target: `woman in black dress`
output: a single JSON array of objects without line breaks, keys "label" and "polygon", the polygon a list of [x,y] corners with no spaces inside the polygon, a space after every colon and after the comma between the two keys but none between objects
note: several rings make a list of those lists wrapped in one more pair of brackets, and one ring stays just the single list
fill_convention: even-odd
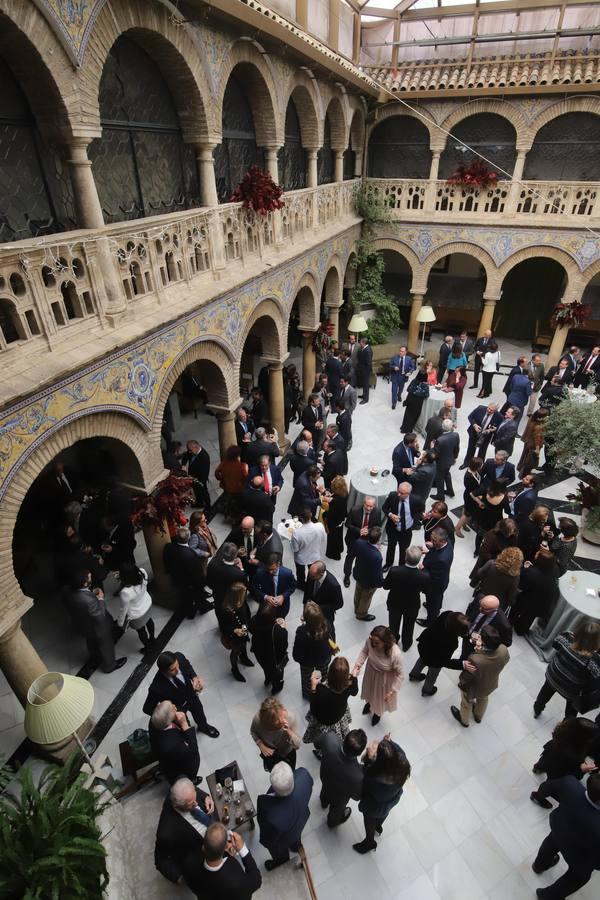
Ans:
[{"label": "woman in black dress", "polygon": [[252,641],[251,648],[265,675],[264,686],[272,685],[271,693],[275,695],[283,688],[284,680],[284,670],[288,660],[288,634],[284,618],[278,617],[278,609],[265,601],[251,620],[249,628],[252,635]]},{"label": "woman in black dress", "polygon": [[296,631],[292,655],[294,660],[300,664],[302,696],[306,699],[310,699],[310,682],[312,673],[316,670],[321,673],[321,677],[325,679],[332,654],[330,627],[320,607],[312,601],[308,601],[304,607],[302,623]]},{"label": "woman in black dress", "polygon": [[524,555],[525,560],[533,562],[535,555],[540,547],[542,541],[550,542],[554,535],[548,524],[548,520],[550,513],[548,508],[540,505],[535,507],[527,518],[519,527],[519,537],[518,544]]},{"label": "woman in black dress", "polygon": [[249,658],[247,652],[247,643],[249,639],[250,613],[246,598],[248,593],[247,587],[242,582],[234,582],[227,591],[218,614],[222,645],[230,650],[231,671],[235,679],[240,682],[246,682],[245,678],[239,670],[239,662],[248,667],[253,667],[254,663]]},{"label": "woman in black dress", "polygon": [[476,512],[476,505],[471,495],[475,494],[479,491],[481,484],[481,476],[480,472],[483,465],[483,459],[478,456],[474,456],[470,461],[464,476],[463,511],[455,527],[455,533],[457,538],[465,538],[461,529],[469,530],[469,524],[474,517]]},{"label": "woman in black dress", "polygon": [[414,379],[409,385],[404,403],[405,411],[402,423],[400,429],[401,433],[407,433],[412,432],[421,412],[422,407],[427,394],[415,394],[415,389],[422,384],[427,384],[429,372],[434,371],[433,363],[428,363],[421,366]]},{"label": "woman in black dress", "polygon": [[377,847],[374,835],[383,833],[383,824],[391,811],[398,803],[402,795],[404,785],[410,775],[411,767],[404,752],[400,746],[386,736],[379,743],[373,742],[368,746],[366,755],[363,759],[365,769],[362,792],[359,809],[363,814],[365,829],[365,838],[359,843],[353,844],[353,849],[362,855]]},{"label": "woman in black dress", "polygon": [[[303,737],[303,743],[313,743],[321,736],[329,732],[333,732],[343,739],[349,733],[351,718],[348,703],[349,696],[356,696],[358,692],[358,682],[356,677],[351,674],[348,662],[345,657],[338,657],[331,662],[325,682],[313,674],[310,680],[310,709],[306,716],[308,726]],[[321,758],[321,751],[313,750],[317,758]]]},{"label": "woman in black dress", "polygon": [[[533,767],[534,774],[546,774],[548,781],[570,775],[581,780],[586,773],[593,771],[600,760],[595,758],[593,754],[599,745],[600,737],[600,728],[593,720],[583,717],[570,717],[563,720],[556,725],[552,733],[552,739],[545,744],[541,756]],[[530,796],[531,800],[546,809],[552,809],[550,801],[539,796],[538,791],[533,791]],[[593,762],[585,762],[588,755]]]},{"label": "woman in black dress", "polygon": [[487,531],[493,528],[503,517],[503,510],[506,494],[506,487],[496,481],[484,489],[480,489],[475,492],[471,492],[471,498],[475,504],[473,520],[474,529],[476,533],[475,549],[477,555],[483,538]]},{"label": "woman in black dress", "polygon": [[345,478],[338,474],[332,479],[330,489],[333,498],[329,502],[327,510],[323,512],[323,522],[327,531],[327,539],[326,556],[331,559],[340,560],[344,549],[343,528],[347,514],[348,488]]},{"label": "woman in black dress", "polygon": [[541,617],[547,621],[553,610],[559,595],[558,582],[558,571],[554,554],[549,549],[539,548],[532,563],[527,560],[522,571],[520,581],[520,593],[516,602],[511,610],[510,619],[516,634],[523,636],[528,632],[535,619]]}]

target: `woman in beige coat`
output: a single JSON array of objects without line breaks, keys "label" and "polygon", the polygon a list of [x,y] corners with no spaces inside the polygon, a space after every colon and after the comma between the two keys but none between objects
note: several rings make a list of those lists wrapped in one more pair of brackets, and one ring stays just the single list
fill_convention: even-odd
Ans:
[{"label": "woman in beige coat", "polygon": [[366,701],[362,714],[372,713],[372,724],[377,725],[384,711],[394,711],[397,707],[397,693],[404,678],[402,654],[390,629],[383,626],[376,626],[371,632],[353,668],[352,675],[358,676],[363,665],[366,661],[365,673],[362,684],[361,697]]}]

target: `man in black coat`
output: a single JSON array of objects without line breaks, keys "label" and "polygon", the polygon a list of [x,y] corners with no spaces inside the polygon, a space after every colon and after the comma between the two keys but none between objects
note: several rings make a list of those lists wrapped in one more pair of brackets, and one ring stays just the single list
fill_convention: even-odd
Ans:
[{"label": "man in black coat", "polygon": [[183,878],[183,869],[186,858],[191,854],[199,855],[203,845],[206,830],[213,820],[214,804],[210,795],[195,787],[192,781],[184,777],[178,779],[172,786],[164,802],[158,824],[154,852],[155,866],[162,875],[174,884],[178,884]]},{"label": "man in black coat", "polygon": [[431,451],[424,451],[416,462],[412,474],[406,476],[406,481],[411,485],[414,499],[418,497],[423,506],[426,503],[436,477],[436,467],[435,454]]},{"label": "man in black coat", "polygon": [[184,880],[199,900],[251,900],[252,895],[261,888],[262,878],[257,865],[241,836],[236,832],[230,832],[220,823],[213,823],[207,830],[204,837],[203,856],[195,853],[189,855],[184,864]]},{"label": "man in black coat", "polygon": [[367,746],[367,738],[363,729],[352,729],[342,741],[340,735],[330,731],[315,739],[315,746],[322,752],[320,774],[322,786],[320,794],[321,807],[328,808],[327,825],[332,828],[344,823],[351,816],[351,809],[347,804],[350,799],[361,800],[364,770],[358,759]]},{"label": "man in black coat", "polygon": [[501,643],[507,647],[511,646],[513,638],[513,629],[508,619],[500,606],[499,599],[492,595],[487,595],[471,602],[466,610],[466,614],[470,621],[468,635],[464,638],[461,655],[461,659],[466,659],[472,651],[471,634],[480,632],[484,626],[490,624],[498,631]]},{"label": "man in black coat", "polygon": [[469,436],[468,446],[461,469],[466,469],[473,456],[477,455],[485,459],[488,446],[497,427],[503,421],[498,409],[498,404],[494,402],[487,405],[478,405],[468,416],[469,426],[467,432]]},{"label": "man in black coat", "polygon": [[529,361],[527,356],[520,356],[517,360],[516,364],[510,371],[506,382],[503,388],[503,393],[508,397],[511,392],[511,387],[513,379],[516,375],[522,375],[520,374],[528,375],[528,363]]},{"label": "man in black coat", "polygon": [[405,553],[411,542],[414,527],[418,530],[421,526],[421,521],[424,510],[424,504],[420,499],[412,494],[412,487],[408,482],[404,481],[398,485],[397,491],[389,493],[382,507],[382,512],[386,519],[387,547],[384,572],[394,564],[394,559],[397,545],[399,549],[399,561],[402,566],[405,560]]},{"label": "man in black coat", "polygon": [[429,588],[429,574],[426,570],[418,568],[422,554],[420,547],[412,546],[406,550],[404,563],[398,566],[392,566],[387,573],[382,587],[388,591],[387,604],[389,619],[389,627],[398,642],[400,642],[400,630],[402,625],[402,648],[404,652],[408,651],[413,642],[414,627],[419,611],[421,603],[421,593],[426,594]]},{"label": "man in black coat", "polygon": [[450,571],[453,560],[454,553],[452,544],[448,540],[448,534],[443,528],[437,527],[432,530],[430,540],[432,545],[425,557],[423,565],[430,577],[430,583],[427,595],[427,620],[417,619],[417,623],[424,626],[432,624],[441,611],[445,591],[448,587]]},{"label": "man in black coat", "polygon": [[548,368],[546,375],[546,384],[551,383],[553,378],[557,376],[559,380],[558,383],[563,387],[572,383],[573,379],[573,373],[566,358],[562,358],[557,365]]},{"label": "man in black coat", "polygon": [[313,464],[308,468],[298,477],[288,508],[288,513],[293,516],[298,515],[306,508],[310,510],[313,519],[321,503],[320,494],[317,485],[318,480],[320,476],[320,472],[317,466]]},{"label": "man in black coat", "polygon": [[345,451],[337,448],[334,442],[327,439],[323,445],[323,471],[322,473],[324,484],[328,491],[331,487],[331,483],[334,478],[339,475],[346,475],[348,471],[348,461]]},{"label": "man in black coat", "polygon": [[478,387],[479,376],[483,363],[483,358],[488,349],[488,345],[492,340],[493,336],[492,331],[488,329],[483,334],[475,343],[474,366],[474,380],[471,386],[472,390]]},{"label": "man in black coat", "polygon": [[115,623],[106,608],[103,591],[99,588],[91,589],[92,576],[90,570],[81,570],[72,574],[71,581],[71,592],[67,603],[76,629],[85,637],[92,666],[100,664],[103,672],[108,673],[122,667],[127,660],[126,656],[115,660],[114,635]]},{"label": "man in black coat", "polygon": [[302,413],[301,421],[303,428],[310,432],[315,450],[319,449],[324,433],[323,409],[320,394],[314,393],[310,395],[309,400]]},{"label": "man in black coat", "polygon": [[250,468],[258,465],[260,457],[267,454],[271,459],[273,465],[280,454],[278,445],[274,441],[266,440],[266,430],[262,427],[257,427],[254,433],[254,440],[247,445],[245,455],[245,460]]},{"label": "man in black coat", "polygon": [[317,561],[309,566],[304,592],[303,603],[311,601],[319,606],[332,627],[332,636],[335,636],[334,621],[336,612],[343,607],[343,596],[341,586],[333,574],[327,571],[324,561]]},{"label": "man in black coat", "polygon": [[338,400],[335,405],[336,413],[336,425],[339,433],[344,440],[347,452],[351,449],[352,443],[352,416],[349,410],[344,407],[342,401]]},{"label": "man in black coat", "polygon": [[301,475],[308,469],[315,464],[315,460],[313,456],[309,456],[308,452],[309,448],[306,441],[298,441],[298,442],[288,456],[288,461],[291,469],[294,474],[291,486],[296,487],[296,483]]},{"label": "man in black coat", "polygon": [[522,486],[518,492],[513,490],[508,493],[504,508],[506,513],[516,521],[518,525],[525,521],[533,510],[537,505],[537,493],[535,476],[531,473],[522,476],[521,482]]},{"label": "man in black coat", "polygon": [[438,383],[442,382],[447,366],[448,359],[450,355],[454,341],[453,337],[451,335],[447,335],[440,346],[437,370],[438,379]]},{"label": "man in black coat", "polygon": [[[453,658],[461,640],[467,635],[470,624],[468,618],[463,614],[451,611],[444,611],[418,636],[418,657],[409,674],[409,680],[415,682],[423,682],[422,696],[433,696],[437,691],[435,683],[443,667],[456,670],[476,671],[474,665],[467,659]],[[426,666],[428,670],[426,676],[422,673]]]},{"label": "man in black coat", "polygon": [[360,403],[365,404],[369,401],[370,379],[372,368],[373,352],[366,337],[360,339],[359,346],[357,353],[357,363],[356,367],[357,381],[357,386],[362,388],[363,393]]},{"label": "man in black coat", "polygon": [[492,438],[492,444],[496,451],[503,450],[507,452],[507,459],[512,454],[518,430],[518,423],[520,416],[520,412],[513,407],[509,407],[505,412],[503,420],[498,426]]},{"label": "man in black coat", "polygon": [[128,518],[114,518],[106,515],[102,520],[99,532],[100,545],[98,551],[102,558],[107,569],[112,572],[118,571],[123,562],[134,562],[134,552],[136,545],[136,541],[133,526]]},{"label": "man in black coat", "polygon": [[260,388],[256,387],[251,391],[252,401],[252,409],[251,413],[252,419],[256,426],[259,427],[269,420],[269,410],[268,405]]},{"label": "man in black coat", "polygon": [[339,348],[335,347],[332,352],[327,358],[325,364],[325,369],[328,379],[328,389],[334,401],[337,399],[339,393],[340,379],[343,373],[342,366],[339,356]]},{"label": "man in black coat", "polygon": [[416,433],[410,432],[404,435],[403,441],[398,444],[394,449],[392,456],[392,474],[395,476],[398,483],[405,480],[408,475],[412,473],[413,468],[420,455]]},{"label": "man in black coat", "polygon": [[537,795],[543,799],[549,796],[553,797],[560,803],[549,815],[550,833],[541,844],[532,867],[536,875],[548,870],[559,862],[559,853],[568,865],[568,870],[550,886],[536,890],[536,895],[547,900],[561,900],[573,894],[589,882],[594,870],[600,870],[600,773],[592,773],[585,786],[573,774],[546,781],[537,788]]},{"label": "man in black coat", "polygon": [[239,407],[236,413],[235,429],[236,433],[236,439],[239,446],[243,448],[243,445],[251,439],[255,429],[254,421],[243,407]]},{"label": "man in black coat", "polygon": [[265,862],[265,867],[269,872],[289,860],[289,850],[296,851],[301,841],[302,831],[310,815],[309,804],[313,786],[313,780],[308,770],[302,767],[293,770],[287,762],[281,761],[274,766],[270,773],[271,786],[266,794],[259,795],[257,799],[257,820],[260,830],[260,843],[268,849],[272,858]]},{"label": "man in black coat", "polygon": [[181,527],[177,529],[174,541],[165,545],[163,552],[163,560],[166,571],[180,598],[181,608],[185,611],[188,618],[193,619],[197,611],[202,614],[213,609],[213,604],[206,599],[204,572],[201,559],[188,545],[190,534],[188,527]]},{"label": "man in black coat", "polygon": [[195,729],[191,727],[184,712],[178,711],[171,701],[163,700],[155,708],[150,719],[149,736],[152,750],[159,763],[161,773],[170,785],[183,776],[195,782],[198,776],[200,760]]},{"label": "man in black coat", "polygon": [[219,549],[218,554],[209,562],[207,570],[207,582],[213,592],[215,611],[220,612],[224,598],[231,585],[238,582],[248,585],[248,576],[238,555],[239,551],[238,545],[232,542],[225,542]]},{"label": "man in black coat", "polygon": [[377,509],[375,497],[366,496],[362,505],[354,507],[348,514],[345,521],[346,529],[345,541],[347,548],[343,569],[344,573],[344,587],[350,587],[350,577],[354,560],[354,546],[359,537],[366,537],[371,527],[381,525],[382,519],[382,511]]},{"label": "man in black coat", "polygon": [[597,383],[600,379],[600,346],[594,346],[589,353],[583,358],[578,367],[574,377],[574,387],[580,387],[587,388],[590,382],[591,377],[594,375]]},{"label": "man in black coat", "polygon": [[206,450],[200,446],[199,442],[194,440],[189,440],[186,445],[187,452],[182,456],[182,463],[187,465],[188,476],[194,479],[193,486],[195,497],[195,505],[203,508],[207,514],[210,509],[210,499],[207,487],[210,469],[210,457]]},{"label": "man in black coat", "polygon": [[258,564],[265,566],[270,556],[274,554],[278,555],[281,561],[283,558],[283,543],[280,536],[274,528],[271,522],[262,521],[256,524],[259,532],[258,545],[255,556],[255,558]]},{"label": "man in black coat", "polygon": [[179,712],[190,712],[196,723],[198,730],[213,738],[219,737],[219,733],[217,729],[208,724],[203,707],[198,695],[203,689],[204,685],[202,681],[197,675],[188,659],[180,652],[163,651],[158,657],[157,662],[158,672],[149,686],[147,698],[143,706],[143,712],[151,716],[158,703],[165,700],[171,701]]},{"label": "man in black coat", "polygon": [[244,514],[252,517],[256,521],[263,520],[272,522],[274,513],[274,506],[271,497],[266,494],[264,490],[264,484],[262,476],[257,475],[252,478],[250,482],[240,495],[239,507]]},{"label": "man in black coat", "polygon": [[484,463],[481,470],[481,485],[487,487],[499,481],[507,486],[511,484],[515,481],[515,466],[508,461],[508,453],[504,450],[496,450],[494,458],[487,459]]},{"label": "man in black coat", "polygon": [[460,448],[460,439],[458,434],[454,429],[450,419],[445,419],[442,423],[442,432],[433,445],[436,456],[436,486],[437,494],[431,499],[445,501],[445,491],[449,497],[455,497],[451,474],[451,469],[458,457]]}]

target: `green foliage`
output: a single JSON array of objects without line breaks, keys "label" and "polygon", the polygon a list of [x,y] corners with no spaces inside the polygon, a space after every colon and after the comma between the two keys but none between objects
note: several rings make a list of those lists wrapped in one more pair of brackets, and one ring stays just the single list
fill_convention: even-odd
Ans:
[{"label": "green foliage", "polygon": [[21,791],[16,796],[5,792],[0,798],[0,897],[10,900],[99,900],[108,882],[106,856],[97,819],[110,803],[85,786],[85,776],[78,773],[79,756],[75,753],[64,767],[49,765],[35,785],[29,768],[23,768],[17,776]]},{"label": "green foliage", "polygon": [[391,333],[399,329],[401,322],[400,310],[396,303],[383,289],[382,281],[386,263],[380,253],[373,249],[372,244],[367,240],[361,239],[357,246],[357,252],[353,264],[357,271],[357,284],[352,293],[351,303],[354,310],[370,307],[374,308],[374,316],[368,320],[369,327],[367,334],[372,345],[379,344],[386,342]]},{"label": "green foliage", "polygon": [[588,404],[574,402],[567,396],[551,413],[544,432],[550,440],[552,457],[556,464],[566,468],[579,468],[584,460],[589,467],[600,468],[600,402]]},{"label": "green foliage", "polygon": [[389,205],[385,197],[383,197],[379,191],[367,185],[360,185],[356,187],[354,194],[354,202],[357,213],[363,220],[363,229],[369,233],[373,224],[380,223],[387,223],[391,221]]}]

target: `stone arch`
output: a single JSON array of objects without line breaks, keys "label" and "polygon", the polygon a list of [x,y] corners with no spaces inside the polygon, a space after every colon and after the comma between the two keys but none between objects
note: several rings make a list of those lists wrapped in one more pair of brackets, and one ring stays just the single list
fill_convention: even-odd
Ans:
[{"label": "stone arch", "polygon": [[289,101],[293,100],[299,118],[302,146],[306,149],[317,149],[322,141],[320,121],[320,100],[313,80],[306,72],[295,72],[290,80],[282,111],[283,119],[282,133],[285,123],[285,117]]},{"label": "stone arch", "polygon": [[486,275],[486,285],[484,296],[492,295],[500,283],[498,279],[498,270],[492,257],[483,249],[477,245],[465,242],[453,242],[437,248],[426,257],[422,264],[422,279],[417,286],[413,278],[413,291],[420,293],[426,293],[428,279],[433,265],[445,256],[457,253],[465,254],[476,258],[484,268]]},{"label": "stone arch", "polygon": [[530,127],[530,147],[532,144],[537,134],[544,125],[556,118],[567,113],[578,112],[586,112],[600,116],[600,98],[593,96],[581,96],[564,99],[548,107],[535,118]]},{"label": "stone arch", "polygon": [[[441,127],[446,131],[450,132],[460,122],[474,115],[482,113],[489,113],[498,115],[507,120],[513,125],[516,133],[516,149],[528,149],[531,144],[531,139],[528,126],[524,117],[517,107],[506,101],[495,99],[476,99],[458,107],[441,123]],[[444,132],[437,129],[432,142],[432,149],[443,150],[446,146],[448,138]]]},{"label": "stone arch", "polygon": [[173,98],[184,138],[187,142],[212,139],[220,132],[220,123],[214,122],[214,105],[207,91],[208,79],[201,60],[202,58],[186,26],[176,26],[169,11],[162,3],[143,0],[122,0],[117,4],[107,4],[99,14],[86,51],[86,63],[79,75],[83,117],[88,125],[94,127],[100,136],[99,86],[102,74],[109,52],[117,39],[125,34],[140,45],[157,64]]},{"label": "stone arch", "polygon": [[424,280],[425,285],[427,281],[427,274],[425,271],[424,264],[421,264],[415,252],[406,244],[398,239],[388,238],[377,238],[372,243],[374,250],[388,250],[396,252],[405,258],[411,268],[413,288],[416,281]]},{"label": "stone arch", "polygon": [[356,153],[363,153],[365,138],[365,121],[364,114],[361,108],[357,108],[353,111],[350,128],[350,145],[352,150]]},{"label": "stone arch", "polygon": [[12,3],[10,15],[0,10],[0,55],[5,59],[27,98],[40,131],[56,140],[69,141],[76,132],[80,119],[76,94],[73,89],[73,68],[64,50],[44,16],[31,3]]},{"label": "stone arch", "polygon": [[142,487],[150,488],[154,476],[162,471],[162,460],[153,460],[147,432],[133,417],[123,412],[91,410],[77,417],[59,422],[53,430],[45,433],[44,440],[32,445],[16,464],[3,486],[2,513],[0,520],[0,549],[4,560],[11,560],[4,573],[2,598],[0,602],[0,620],[5,631],[13,621],[18,620],[31,605],[31,600],[23,594],[14,571],[12,557],[13,536],[22,502],[34,481],[57,455],[80,441],[92,438],[109,438],[118,441],[124,452],[127,447],[137,463],[133,477],[138,476]]},{"label": "stone arch", "polygon": [[430,138],[430,149],[443,149],[444,141],[439,147],[435,141],[439,142],[438,135],[442,134],[437,127],[435,122],[427,110],[418,111],[404,106],[396,102],[391,102],[384,107],[378,114],[376,119],[367,125],[367,141],[373,132],[385,119],[395,116],[406,116],[417,119],[428,130]]},{"label": "stone arch", "polygon": [[252,109],[257,145],[277,147],[284,143],[283,126],[279,112],[274,76],[266,54],[254,41],[244,39],[236,42],[231,49],[228,59],[222,70],[220,86],[216,104],[218,115],[218,131],[221,135],[221,117],[225,92],[229,78],[237,68],[248,87],[248,99]]},{"label": "stone arch", "polygon": [[335,257],[329,262],[323,285],[323,289],[325,297],[325,306],[330,307],[339,308],[343,301],[342,294],[343,276],[341,270],[341,266],[339,258]]},{"label": "stone arch", "polygon": [[581,274],[576,262],[566,251],[556,248],[545,246],[532,246],[520,250],[513,254],[497,269],[496,280],[499,291],[507,274],[519,263],[532,258],[542,258],[553,259],[561,265],[565,271],[567,278],[564,295],[573,293],[573,287],[581,282]]},{"label": "stone arch", "polygon": [[325,114],[329,116],[331,131],[331,146],[333,150],[345,150],[348,144],[346,119],[343,105],[339,97],[333,95],[328,103]]},{"label": "stone arch", "polygon": [[242,352],[247,339],[256,324],[260,327],[256,329],[262,341],[262,355],[276,360],[282,360],[287,350],[286,344],[287,338],[287,323],[284,312],[278,300],[271,296],[259,299],[252,313],[246,322],[243,332],[239,339],[236,365],[239,369]]},{"label": "stone arch", "polygon": [[321,292],[319,289],[317,280],[312,272],[305,272],[298,281],[293,292],[293,297],[292,306],[297,299],[299,309],[300,323],[307,330],[314,330],[318,328],[320,317],[320,298]]}]

